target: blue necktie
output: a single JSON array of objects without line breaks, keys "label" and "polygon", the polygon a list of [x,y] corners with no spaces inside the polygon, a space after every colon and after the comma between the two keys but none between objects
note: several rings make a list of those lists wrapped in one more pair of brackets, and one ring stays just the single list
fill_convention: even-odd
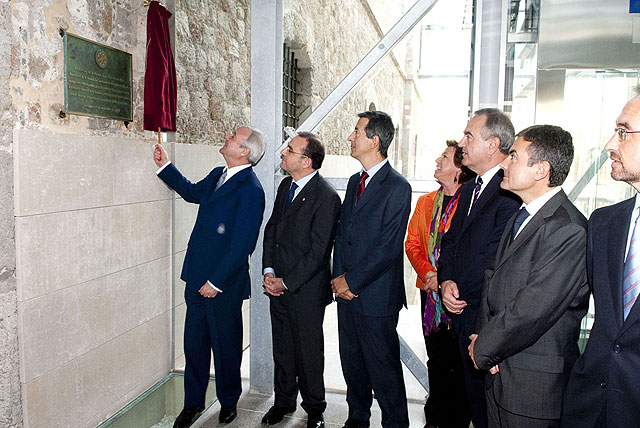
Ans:
[{"label": "blue necktie", "polygon": [[529,213],[524,206],[518,212],[514,221],[512,233],[512,239],[513,241],[516,237],[518,231],[528,216],[529,216]]},{"label": "blue necktie", "polygon": [[471,206],[473,206],[477,200],[479,196],[482,186],[483,182],[481,177],[478,177],[476,183],[477,183],[474,189],[472,204]]},{"label": "blue necktie", "polygon": [[288,193],[287,198],[285,205],[285,211],[288,209],[291,204],[293,199],[294,199],[295,192],[298,187],[298,185],[294,182],[292,182],[291,186]]},{"label": "blue necktie", "polygon": [[640,256],[639,258],[640,248],[636,239],[640,237],[640,232],[638,226],[638,221],[640,215],[638,215],[635,222],[628,253],[624,266],[623,293],[623,305],[624,317],[625,321],[638,296],[640,291],[640,270]]}]

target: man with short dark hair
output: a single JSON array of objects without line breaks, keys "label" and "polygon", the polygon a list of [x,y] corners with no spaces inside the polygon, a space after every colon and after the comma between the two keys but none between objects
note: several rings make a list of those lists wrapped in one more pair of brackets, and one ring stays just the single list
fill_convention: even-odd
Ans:
[{"label": "man with short dark hair", "polygon": [[477,334],[472,335],[468,353],[478,369],[487,372],[485,382],[489,426],[497,428],[546,428],[559,427],[563,393],[570,371],[579,353],[577,342],[581,321],[587,310],[589,294],[586,278],[586,219],[568,199],[561,187],[570,169],[574,152],[571,135],[558,126],[539,125],[530,127],[520,132],[507,157],[500,165],[505,174],[500,187],[517,195],[524,201],[519,212],[506,225],[493,265],[485,273],[485,283],[477,323]]},{"label": "man with short dark hair", "polygon": [[477,173],[476,179],[468,182],[462,187],[459,202],[449,230],[442,239],[438,270],[438,280],[443,303],[452,315],[453,326],[458,338],[464,384],[458,386],[466,391],[467,403],[459,403],[463,411],[470,410],[474,428],[487,428],[483,375],[475,369],[468,355],[469,336],[476,332],[476,321],[482,290],[485,270],[493,260],[507,221],[517,211],[520,201],[514,194],[499,189],[503,176],[499,165],[506,157],[513,143],[514,131],[510,119],[498,109],[483,109],[474,113],[464,131],[464,136],[459,144],[463,151],[463,165]]},{"label": "man with short dark hair", "polygon": [[184,348],[186,360],[184,387],[185,391],[184,407],[174,424],[174,428],[188,428],[204,409],[206,391],[209,381],[211,354],[213,350],[215,372],[216,394],[221,406],[219,423],[230,423],[237,415],[236,404],[241,393],[240,369],[242,356],[242,301],[250,296],[249,257],[255,247],[263,215],[265,201],[263,189],[251,167],[259,162],[264,152],[264,134],[258,130],[244,125],[225,137],[225,142],[220,151],[227,166],[214,168],[201,182],[193,183],[186,179],[169,160],[163,147],[156,143],[153,160],[159,167],[158,176],[187,202],[199,204],[198,214],[189,241],[180,278],[186,283],[185,298],[187,309],[184,331]]},{"label": "man with short dark hair", "polygon": [[[640,197],[637,193],[634,197],[613,205],[595,210],[589,218],[587,240],[587,271],[589,283],[594,295],[595,309],[595,318],[584,353],[576,362],[567,387],[563,405],[562,428],[625,428],[638,425],[640,420],[640,305],[637,299],[640,292],[640,215]],[[628,102],[617,119],[614,134],[605,146],[612,160],[611,175],[614,180],[626,182],[638,191],[640,187],[640,97],[635,97]]]},{"label": "man with short dark hair", "polygon": [[280,167],[291,175],[282,181],[278,189],[272,214],[265,228],[263,249],[264,289],[269,297],[273,343],[275,402],[261,422],[271,425],[279,423],[285,415],[295,410],[298,392],[303,396],[301,405],[308,415],[307,428],[324,428],[323,412],[326,408],[325,393],[323,378],[324,362],[324,347],[323,324],[325,308],[332,300],[330,281],[330,258],[341,202],[337,192],[319,173],[325,155],[324,146],[317,136],[311,133],[301,132],[281,151],[282,160]]},{"label": "man with short dark hair", "polygon": [[399,311],[406,302],[403,271],[404,241],[411,205],[411,188],[408,182],[390,166],[386,155],[395,131],[392,120],[385,112],[368,111],[360,114],[355,129],[348,138],[351,145],[351,156],[362,163],[362,170],[349,179],[341,213],[334,250],[334,268],[332,285],[338,304],[339,349],[343,373],[347,386],[347,401],[350,413],[343,428],[369,428],[373,391],[382,411],[382,426],[400,428],[409,426],[406,395],[400,358],[399,340],[396,329]]}]

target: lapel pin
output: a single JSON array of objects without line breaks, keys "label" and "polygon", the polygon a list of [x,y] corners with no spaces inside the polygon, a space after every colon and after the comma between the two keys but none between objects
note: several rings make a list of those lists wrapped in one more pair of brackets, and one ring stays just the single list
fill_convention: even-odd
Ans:
[{"label": "lapel pin", "polygon": [[302,200],[303,202],[306,201],[306,197],[303,197]]}]

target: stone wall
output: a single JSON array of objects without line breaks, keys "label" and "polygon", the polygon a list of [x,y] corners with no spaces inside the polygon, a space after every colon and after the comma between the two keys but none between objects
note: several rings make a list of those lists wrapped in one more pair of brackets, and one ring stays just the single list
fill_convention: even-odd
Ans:
[{"label": "stone wall", "polygon": [[225,134],[250,121],[250,31],[249,0],[212,0],[208,1],[176,1],[176,65],[178,80],[178,142],[221,145]]},{"label": "stone wall", "polygon": [[[0,36],[0,84],[0,217],[0,427],[94,427],[169,372],[171,365],[171,294],[172,260],[181,256],[171,254],[171,193],[156,179],[151,154],[155,133],[142,130],[147,9],[141,3],[103,0],[59,0],[45,3],[32,0],[0,0],[0,18],[10,26]],[[206,2],[178,2],[176,64],[178,72],[178,141],[212,144],[238,124],[249,122],[248,0],[214,0]],[[122,121],[67,115],[62,118],[64,58],[60,29],[133,54],[133,120],[127,128]],[[183,236],[187,232],[190,213],[178,225]],[[206,151],[212,163],[220,161],[217,149]],[[186,164],[188,157],[207,158],[196,152],[181,156]]]}]

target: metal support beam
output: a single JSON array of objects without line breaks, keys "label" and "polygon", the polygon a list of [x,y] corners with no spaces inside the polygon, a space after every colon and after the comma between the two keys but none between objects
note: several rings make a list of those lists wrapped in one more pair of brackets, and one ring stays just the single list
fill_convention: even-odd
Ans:
[{"label": "metal support beam", "polygon": [[507,23],[508,0],[476,0],[476,8],[474,75],[473,87],[474,91],[473,104],[472,108],[474,111],[482,108],[491,107],[503,108],[504,100],[505,69],[506,53]]},{"label": "metal support beam", "polygon": [[400,352],[401,360],[425,390],[428,394],[430,391],[427,368],[420,358],[419,359],[410,347],[401,336],[399,336],[400,344]]},{"label": "metal support beam", "polygon": [[[265,219],[269,217],[275,200],[274,169],[280,163],[275,164],[275,159],[272,155],[282,139],[282,48],[283,44],[282,25],[282,0],[251,0],[251,125],[265,132],[267,144],[264,157],[254,169],[265,191],[266,200]],[[262,250],[263,228],[251,260],[252,295],[251,304],[250,361],[250,389],[262,393],[273,393],[273,362],[271,356],[272,352],[271,331],[268,299],[262,293]]]}]

